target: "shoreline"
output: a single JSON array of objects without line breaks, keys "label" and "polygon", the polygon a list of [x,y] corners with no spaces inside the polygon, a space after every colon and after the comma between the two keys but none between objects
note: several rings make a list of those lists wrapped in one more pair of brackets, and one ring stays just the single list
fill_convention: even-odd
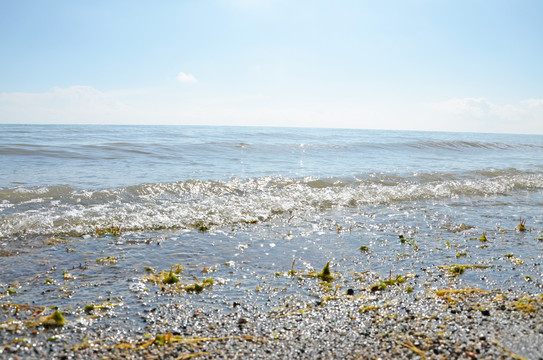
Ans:
[{"label": "shoreline", "polygon": [[[163,302],[138,314],[148,326],[146,330],[110,327],[111,319],[122,316],[113,304],[86,313],[79,310],[64,311],[64,317],[70,319],[63,325],[30,326],[27,331],[14,330],[11,343],[0,346],[0,353],[5,358],[130,358],[321,358],[419,358],[536,359],[543,356],[543,297],[474,289],[443,289],[413,296],[406,292],[406,286],[398,285],[378,291],[364,290],[354,295],[338,294],[309,303],[298,302],[295,298],[274,300],[276,304],[284,303],[284,307],[269,311],[248,303],[236,302],[228,305],[222,310],[202,310],[199,303],[189,296],[178,298],[166,295]],[[31,319],[35,310],[3,303],[1,311],[10,313],[11,319]],[[8,330],[3,326],[2,332],[4,336]]]},{"label": "shoreline", "polygon": [[[403,210],[382,207],[371,214],[332,214],[334,218],[319,219],[318,226],[308,218],[279,219],[275,221],[195,230],[132,232],[123,230],[86,237],[53,237],[33,238],[19,251],[1,255],[3,284],[0,299],[0,356],[7,359],[32,358],[100,359],[105,358],[244,358],[340,358],[525,359],[543,359],[543,308],[540,231],[531,227],[537,221],[531,220],[524,231],[515,230],[516,223],[510,221],[508,230],[480,228],[459,221],[470,214],[436,216],[425,207],[412,209],[408,221],[389,221],[403,214]],[[482,223],[485,212],[471,218],[470,224]]]}]

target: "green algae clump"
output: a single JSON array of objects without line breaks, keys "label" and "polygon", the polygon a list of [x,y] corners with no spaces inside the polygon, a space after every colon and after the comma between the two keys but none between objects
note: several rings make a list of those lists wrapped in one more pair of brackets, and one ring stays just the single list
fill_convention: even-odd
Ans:
[{"label": "green algae clump", "polygon": [[203,281],[200,285],[200,283],[190,284],[192,285],[187,285],[184,287],[185,291],[190,292],[194,292],[198,293],[202,292],[205,288],[212,286],[214,283],[213,279],[209,278],[204,280]]},{"label": "green algae clump", "polygon": [[29,327],[40,326],[40,325],[45,326],[55,326],[59,327],[64,325],[67,321],[59,310],[55,310],[55,312],[49,316],[40,318],[39,320],[28,325]]},{"label": "green algae clump", "polygon": [[384,281],[379,281],[379,282],[370,286],[369,290],[372,292],[374,292],[384,290],[388,287],[387,286]]},{"label": "green algae clump", "polygon": [[524,219],[520,218],[520,223],[516,228],[517,231],[522,232],[526,231],[526,226],[525,228],[526,220],[527,219],[522,220]]},{"label": "green algae clump", "polygon": [[179,282],[179,278],[170,270],[169,274],[164,277],[163,282],[163,283],[168,284],[174,284]]},{"label": "green algae clump", "polygon": [[320,278],[321,280],[326,282],[330,282],[334,280],[334,277],[331,276],[331,273],[329,268],[330,262],[327,262],[327,263],[321,272],[317,273],[316,277]]},{"label": "green algae clump", "polygon": [[460,265],[454,265],[456,266],[451,266],[451,268],[449,270],[452,275],[456,276],[461,274],[464,273],[465,269],[465,267]]},{"label": "green algae clump", "polygon": [[482,242],[486,242],[487,240],[485,232],[483,232],[482,235],[478,240],[480,240]]},{"label": "green algae clump", "polygon": [[49,323],[52,325],[59,326],[63,326],[66,322],[65,318],[64,317],[60,311],[56,310],[49,318],[48,316],[48,320],[52,320]]}]

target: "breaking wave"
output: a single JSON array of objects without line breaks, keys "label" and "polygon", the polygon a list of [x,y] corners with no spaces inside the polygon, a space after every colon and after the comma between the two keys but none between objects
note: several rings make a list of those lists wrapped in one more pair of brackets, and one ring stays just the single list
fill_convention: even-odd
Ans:
[{"label": "breaking wave", "polygon": [[522,172],[514,169],[466,172],[462,174],[436,173],[413,174],[408,177],[379,173],[343,178],[299,178],[265,177],[246,179],[235,178],[225,181],[188,180],[170,183],[154,183],[100,190],[76,189],[69,186],[0,188],[0,238],[11,238],[27,235],[33,236],[62,234],[80,236],[113,226],[132,231],[189,228],[203,224],[209,226],[253,222],[265,222],[274,218],[326,212],[336,208],[361,208],[365,206],[424,200],[469,197],[482,197],[513,194],[518,191],[543,189],[543,174]]}]

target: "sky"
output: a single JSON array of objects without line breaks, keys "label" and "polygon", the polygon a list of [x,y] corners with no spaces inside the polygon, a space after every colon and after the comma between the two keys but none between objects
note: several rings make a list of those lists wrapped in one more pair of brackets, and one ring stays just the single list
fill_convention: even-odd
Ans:
[{"label": "sky", "polygon": [[121,0],[16,0],[0,0],[0,123],[149,124],[318,127],[543,134],[543,0],[340,0],[163,0],[159,1]]}]

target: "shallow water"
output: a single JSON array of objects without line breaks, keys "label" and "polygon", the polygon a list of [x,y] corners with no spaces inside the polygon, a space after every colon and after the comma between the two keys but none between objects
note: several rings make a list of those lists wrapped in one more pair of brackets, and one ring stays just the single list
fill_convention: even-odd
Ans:
[{"label": "shallow water", "polygon": [[[210,277],[216,282],[211,291],[188,295],[197,304],[219,309],[240,300],[266,306],[275,291],[315,301],[317,282],[306,281],[300,286],[287,272],[292,269],[301,274],[320,270],[329,261],[342,289],[362,291],[374,281],[400,275],[407,276],[416,296],[431,288],[468,287],[539,294],[543,285],[543,136],[297,129],[176,127],[52,126],[0,125],[0,138],[0,285],[5,301],[82,309],[87,303],[113,299],[124,302],[124,315],[136,328],[145,326],[137,314],[162,300],[161,286],[145,281],[148,267],[158,273],[180,263],[186,268],[181,279],[188,284]],[[485,265],[489,268],[469,269],[459,276],[452,276],[445,267],[454,264]],[[526,220],[526,232],[515,231],[521,217]],[[361,273],[367,274],[364,283],[357,280]],[[478,241],[484,231],[488,242]],[[113,255],[113,263],[103,260]]]}]

